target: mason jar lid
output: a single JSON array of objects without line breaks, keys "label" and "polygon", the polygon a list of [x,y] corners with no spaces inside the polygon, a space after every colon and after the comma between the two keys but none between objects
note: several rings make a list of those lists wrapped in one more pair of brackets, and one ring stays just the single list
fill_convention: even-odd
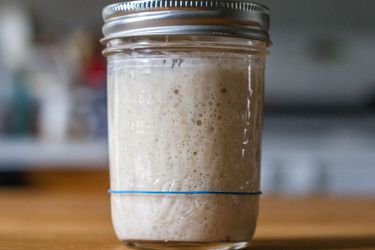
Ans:
[{"label": "mason jar lid", "polygon": [[257,3],[253,3],[246,0],[132,0],[114,4],[105,7],[103,11],[103,16],[105,23],[103,28],[104,42],[112,39],[145,36],[176,35],[194,35],[225,36],[260,40],[270,42],[269,29],[269,24],[270,14],[269,9],[265,6]]}]

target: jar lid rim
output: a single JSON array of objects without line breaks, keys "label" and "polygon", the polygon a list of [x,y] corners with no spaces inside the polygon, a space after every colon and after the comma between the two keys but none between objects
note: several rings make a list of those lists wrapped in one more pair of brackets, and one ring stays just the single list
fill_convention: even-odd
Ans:
[{"label": "jar lid rim", "polygon": [[262,4],[249,1],[245,0],[205,0],[201,1],[197,0],[152,0],[131,0],[129,1],[123,2],[107,5],[103,10],[103,18],[105,22],[120,15],[125,15],[134,12],[157,10],[169,9],[173,8],[174,10],[190,8],[193,9],[218,9],[218,8],[237,11],[245,11],[251,13],[265,14],[269,15],[270,11],[268,7]]},{"label": "jar lid rim", "polygon": [[105,23],[103,29],[104,39],[106,40],[114,38],[127,37],[157,35],[219,35],[239,37],[269,41],[269,24],[270,12],[269,8],[264,5],[246,0],[131,0],[129,1],[117,3],[106,6],[103,10],[103,18]]}]

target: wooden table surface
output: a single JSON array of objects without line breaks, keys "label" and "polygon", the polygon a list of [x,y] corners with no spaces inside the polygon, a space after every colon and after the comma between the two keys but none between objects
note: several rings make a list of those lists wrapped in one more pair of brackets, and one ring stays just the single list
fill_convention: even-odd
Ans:
[{"label": "wooden table surface", "polygon": [[[109,202],[107,191],[108,185],[106,173],[37,173],[27,176],[32,183],[37,183],[27,187],[15,189],[9,189],[0,188],[0,250],[93,250],[97,249],[120,250],[125,249],[114,235],[111,224]],[[326,197],[293,198],[273,196],[265,196],[262,200],[261,204],[259,224],[253,245],[250,249],[351,249],[375,249],[375,199],[368,198]]]}]

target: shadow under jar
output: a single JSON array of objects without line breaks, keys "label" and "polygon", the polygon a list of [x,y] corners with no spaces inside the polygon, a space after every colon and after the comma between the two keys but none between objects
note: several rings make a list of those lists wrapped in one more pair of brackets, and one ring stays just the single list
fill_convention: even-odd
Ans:
[{"label": "shadow under jar", "polygon": [[146,249],[240,249],[248,246],[256,227],[260,189],[260,168],[264,86],[264,67],[269,41],[269,10],[265,6],[245,1],[179,1],[140,0],[115,4],[105,7],[103,13],[105,24],[103,29],[106,48],[104,52],[108,59],[109,135],[112,214],[116,234],[126,245]]}]

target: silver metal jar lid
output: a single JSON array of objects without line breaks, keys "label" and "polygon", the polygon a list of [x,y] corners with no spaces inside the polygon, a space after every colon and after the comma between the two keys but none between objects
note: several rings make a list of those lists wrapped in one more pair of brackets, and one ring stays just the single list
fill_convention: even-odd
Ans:
[{"label": "silver metal jar lid", "polygon": [[270,40],[269,33],[269,22],[270,16],[269,9],[265,6],[257,3],[253,3],[246,0],[131,0],[125,2],[113,4],[105,7],[103,11],[103,16],[105,23],[103,29],[104,41],[120,38],[143,36],[172,35],[210,35],[236,37],[268,41]]}]

